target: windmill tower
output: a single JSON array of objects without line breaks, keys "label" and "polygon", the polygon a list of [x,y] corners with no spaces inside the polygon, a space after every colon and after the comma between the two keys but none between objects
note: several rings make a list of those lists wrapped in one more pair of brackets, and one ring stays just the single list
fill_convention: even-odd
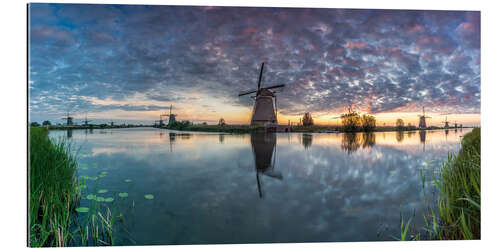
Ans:
[{"label": "windmill tower", "polygon": [[176,120],[175,119],[176,115],[174,114],[172,114],[172,104],[170,107],[170,111],[168,125],[170,125],[174,123],[175,123]]},{"label": "windmill tower", "polygon": [[252,93],[256,93],[256,95],[251,97],[255,99],[251,120],[251,125],[264,125],[267,123],[277,124],[277,105],[275,92],[274,92],[269,89],[280,88],[286,86],[283,84],[274,85],[269,87],[261,87],[262,78],[264,66],[264,63],[262,63],[257,86],[256,90],[247,91],[239,93],[238,97],[239,96],[247,95]]},{"label": "windmill tower", "polygon": [[69,116],[69,111],[67,112],[67,116],[61,119],[66,120],[66,126],[72,126],[73,124],[73,117]]},{"label": "windmill tower", "polygon": [[423,113],[422,115],[418,115],[419,117],[419,128],[426,128],[427,126],[426,122],[426,118],[432,118],[425,115],[425,107],[422,107]]},{"label": "windmill tower", "polygon": [[444,128],[447,129],[449,128],[449,122],[447,120],[447,116],[445,116],[445,121],[442,122],[445,124]]},{"label": "windmill tower", "polygon": [[84,126],[85,125],[86,126],[90,125],[88,123],[92,121],[87,119],[87,114],[85,114]]}]

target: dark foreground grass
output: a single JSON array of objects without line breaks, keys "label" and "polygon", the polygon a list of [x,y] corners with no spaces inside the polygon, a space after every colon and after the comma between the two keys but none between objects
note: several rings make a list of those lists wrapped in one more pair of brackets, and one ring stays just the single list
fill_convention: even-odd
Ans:
[{"label": "dark foreground grass", "polygon": [[439,174],[435,180],[439,189],[440,196],[437,202],[438,213],[429,208],[429,214],[423,216],[426,223],[423,234],[420,229],[412,235],[414,237],[406,237],[411,220],[406,223],[401,219],[401,240],[417,240],[421,239],[440,240],[467,240],[480,239],[481,228],[480,219],[481,202],[480,193],[481,149],[480,128],[475,128],[463,137],[461,144],[461,149],[458,154],[450,153],[447,160],[443,164]]},{"label": "dark foreground grass", "polygon": [[[70,151],[70,145],[64,140],[55,141],[48,139],[48,129],[39,127],[30,127],[29,132],[29,237],[28,241],[30,247],[54,247],[94,245],[111,245],[113,241],[113,228],[114,218],[109,208],[105,207],[102,214],[98,203],[93,203],[91,208],[78,208],[81,192],[80,188],[84,186],[77,178],[78,163]],[[78,211],[84,209],[87,216],[78,216]]]}]

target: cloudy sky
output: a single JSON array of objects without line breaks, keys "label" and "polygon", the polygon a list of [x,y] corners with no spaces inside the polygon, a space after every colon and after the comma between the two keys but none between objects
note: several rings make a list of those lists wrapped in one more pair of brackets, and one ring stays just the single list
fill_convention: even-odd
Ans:
[{"label": "cloudy sky", "polygon": [[68,111],[78,119],[86,115],[94,121],[121,121],[133,123],[152,123],[172,105],[178,119],[214,123],[221,117],[231,124],[249,123],[253,102],[249,96],[237,97],[238,92],[255,88],[261,63],[266,62],[262,85],[287,84],[278,94],[279,122],[297,121],[303,112],[311,112],[319,124],[334,124],[339,121],[332,118],[345,111],[346,106],[351,105],[358,111],[375,115],[380,123],[393,124],[398,116],[415,125],[423,105],[431,117],[430,123],[436,125],[445,119],[465,124],[480,124],[480,13],[472,11],[424,11],[272,8],[201,7],[117,5],[32,4],[29,8],[29,120],[63,122],[62,118]]}]

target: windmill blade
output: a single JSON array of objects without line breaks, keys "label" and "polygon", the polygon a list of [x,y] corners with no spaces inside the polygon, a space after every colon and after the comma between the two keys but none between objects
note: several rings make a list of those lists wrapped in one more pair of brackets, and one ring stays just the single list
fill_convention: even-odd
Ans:
[{"label": "windmill blade", "polygon": [[262,77],[263,73],[264,63],[264,61],[261,66],[261,67],[258,83],[258,90],[260,90]]},{"label": "windmill blade", "polygon": [[266,89],[270,89],[283,87],[286,85],[284,84],[277,84],[279,85],[274,85],[269,87],[263,88]]},{"label": "windmill blade", "polygon": [[247,91],[241,92],[237,95],[240,96],[241,96],[257,92],[257,90],[253,90],[251,91]]}]

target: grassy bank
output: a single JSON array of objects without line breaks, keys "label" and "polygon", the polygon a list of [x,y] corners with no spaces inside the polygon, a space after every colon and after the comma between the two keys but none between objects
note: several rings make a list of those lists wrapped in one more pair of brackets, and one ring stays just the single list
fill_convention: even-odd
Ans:
[{"label": "grassy bank", "polygon": [[[88,246],[111,245],[113,241],[113,229],[114,217],[108,207],[103,207],[96,203],[92,203],[90,209],[85,207],[79,207],[81,190],[86,185],[77,179],[78,164],[75,158],[71,153],[69,143],[63,140],[55,141],[49,139],[47,129],[42,127],[31,127],[29,131],[29,239],[29,247],[36,247]],[[86,214],[88,216],[79,216],[78,213]]]},{"label": "grassy bank", "polygon": [[[447,160],[443,164],[435,181],[437,185],[439,194],[439,198],[436,202],[438,212],[429,207],[429,212],[424,216],[426,226],[422,230],[418,229],[411,230],[411,218],[405,222],[402,218],[401,223],[401,240],[417,240],[421,239],[440,240],[465,240],[480,239],[481,227],[480,221],[481,199],[480,195],[481,147],[480,128],[474,128],[471,132],[467,133],[462,139],[460,151],[456,154],[450,153]],[[425,182],[425,176],[423,176],[423,182]]]},{"label": "grassy bank", "polygon": [[30,191],[29,196],[29,210],[30,230],[29,245],[33,247],[50,246],[66,246],[71,234],[70,229],[72,226],[72,211],[79,200],[78,181],[76,175],[76,171],[78,166],[75,159],[71,156],[67,144],[62,141],[54,143],[48,139],[48,131],[44,128],[37,128],[31,127],[29,133],[29,187]]},{"label": "grassy bank", "polygon": [[462,141],[462,148],[458,155],[450,155],[448,159],[443,166],[440,176],[439,185],[441,197],[438,204],[440,217],[441,230],[437,231],[435,237],[442,239],[480,239],[480,206],[481,202],[480,193],[481,149],[480,128],[475,128],[469,133],[465,135]]}]

